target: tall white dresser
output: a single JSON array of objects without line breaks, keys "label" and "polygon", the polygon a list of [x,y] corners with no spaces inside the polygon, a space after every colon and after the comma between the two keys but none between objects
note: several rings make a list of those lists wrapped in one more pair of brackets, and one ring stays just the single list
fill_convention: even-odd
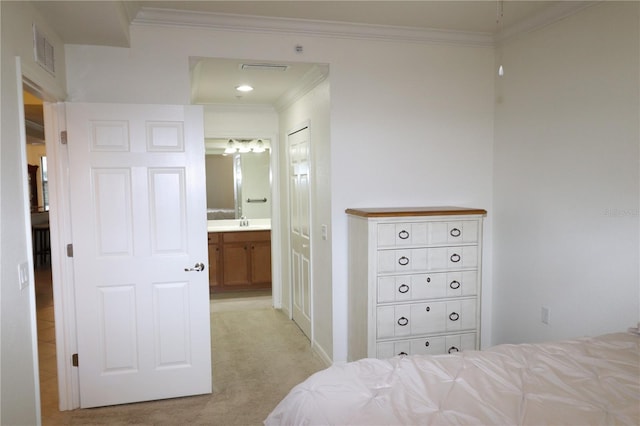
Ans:
[{"label": "tall white dresser", "polygon": [[486,210],[455,207],[424,207],[420,208],[384,208],[346,209],[349,219],[349,266],[348,359],[352,361],[366,357],[387,358],[403,354],[441,354],[479,348],[480,324],[482,225]]}]

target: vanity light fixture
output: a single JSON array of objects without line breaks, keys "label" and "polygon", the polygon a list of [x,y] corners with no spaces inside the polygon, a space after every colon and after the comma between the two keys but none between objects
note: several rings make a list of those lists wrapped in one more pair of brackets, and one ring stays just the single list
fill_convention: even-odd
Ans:
[{"label": "vanity light fixture", "polygon": [[238,151],[240,153],[247,153],[251,152],[250,142],[252,142],[249,140],[239,140],[240,143]]},{"label": "vanity light fixture", "polygon": [[265,149],[264,144],[262,140],[258,140],[256,143],[255,147],[253,148],[253,152],[256,153],[260,153],[265,152]]},{"label": "vanity light fixture", "polygon": [[236,149],[234,145],[233,140],[229,139],[227,146],[224,151],[224,154],[234,154],[236,151]]},{"label": "vanity light fixture", "polygon": [[236,85],[236,90],[242,92],[249,92],[253,90],[253,87],[249,85],[245,84],[237,86]]}]

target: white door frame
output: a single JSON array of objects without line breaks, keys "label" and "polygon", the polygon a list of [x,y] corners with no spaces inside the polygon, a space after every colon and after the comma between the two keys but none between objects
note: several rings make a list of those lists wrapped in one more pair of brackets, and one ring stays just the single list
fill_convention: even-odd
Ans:
[{"label": "white door frame", "polygon": [[61,132],[66,130],[66,119],[64,103],[50,104],[45,103],[44,107],[45,127],[45,139],[49,168],[50,235],[51,247],[51,264],[54,299],[54,309],[58,381],[59,409],[62,411],[80,408],[79,379],[78,370],[71,365],[72,356],[77,350],[75,311],[75,287],[72,258],[67,256],[67,246],[72,240],[72,227],[70,211],[70,199],[68,175],[69,165],[67,147],[61,142]]},{"label": "white door frame", "polygon": [[[282,252],[281,219],[280,216],[280,182],[279,163],[278,159],[279,155],[279,135],[266,132],[258,133],[252,132],[236,133],[229,133],[217,134],[208,137],[224,139],[270,139],[271,148],[270,157],[271,195],[271,252],[279,254]],[[277,309],[282,309],[282,262],[276,261],[280,256],[272,256],[272,306]]]},{"label": "white door frame", "polygon": [[[72,355],[77,352],[77,344],[74,297],[75,289],[72,258],[66,256],[67,244],[72,241],[72,225],[70,215],[70,198],[68,176],[69,165],[67,147],[60,142],[60,133],[66,129],[66,118],[64,104],[44,103],[45,115],[46,148],[49,161],[49,199],[51,207],[50,220],[51,258],[53,282],[57,364],[58,376],[59,410],[64,411],[80,408],[79,378],[77,368],[72,367],[71,362]],[[272,203],[271,234],[271,247],[273,253],[282,253],[281,231],[281,223],[278,206],[280,205],[280,190],[278,134],[270,135],[272,148],[270,161],[272,179],[271,190]],[[272,261],[272,296],[274,308],[282,308],[282,266],[280,262]],[[228,135],[224,137],[248,137],[252,135]],[[256,137],[269,137],[269,135],[261,134]],[[277,259],[278,255],[271,258]]]}]

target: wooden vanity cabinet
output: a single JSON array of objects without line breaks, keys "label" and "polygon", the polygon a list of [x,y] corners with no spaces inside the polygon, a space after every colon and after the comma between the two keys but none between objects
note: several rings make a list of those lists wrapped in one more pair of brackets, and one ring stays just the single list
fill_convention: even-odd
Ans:
[{"label": "wooden vanity cabinet", "polygon": [[[211,290],[215,292],[224,291],[263,289],[271,287],[271,250],[270,231],[248,231],[209,233],[210,285]],[[218,235],[215,249],[212,242],[211,234]],[[215,274],[211,265],[214,260],[217,268]],[[211,257],[219,256],[216,260]]]},{"label": "wooden vanity cabinet", "polygon": [[220,241],[221,234],[219,233],[210,232],[208,235],[208,252],[209,274],[209,286],[214,291],[221,286],[222,281],[221,274],[222,270],[221,266],[221,246]]},{"label": "wooden vanity cabinet", "polygon": [[270,288],[272,279],[271,262],[271,244],[270,239],[266,241],[254,241],[251,245],[251,281],[253,286],[263,288]]}]

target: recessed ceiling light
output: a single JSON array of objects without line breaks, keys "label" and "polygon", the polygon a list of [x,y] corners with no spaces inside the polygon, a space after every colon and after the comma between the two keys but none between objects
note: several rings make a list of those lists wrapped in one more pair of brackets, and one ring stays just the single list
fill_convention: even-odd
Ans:
[{"label": "recessed ceiling light", "polygon": [[245,92],[249,92],[253,90],[253,87],[249,85],[239,85],[241,86],[236,86],[236,90],[238,91]]}]

